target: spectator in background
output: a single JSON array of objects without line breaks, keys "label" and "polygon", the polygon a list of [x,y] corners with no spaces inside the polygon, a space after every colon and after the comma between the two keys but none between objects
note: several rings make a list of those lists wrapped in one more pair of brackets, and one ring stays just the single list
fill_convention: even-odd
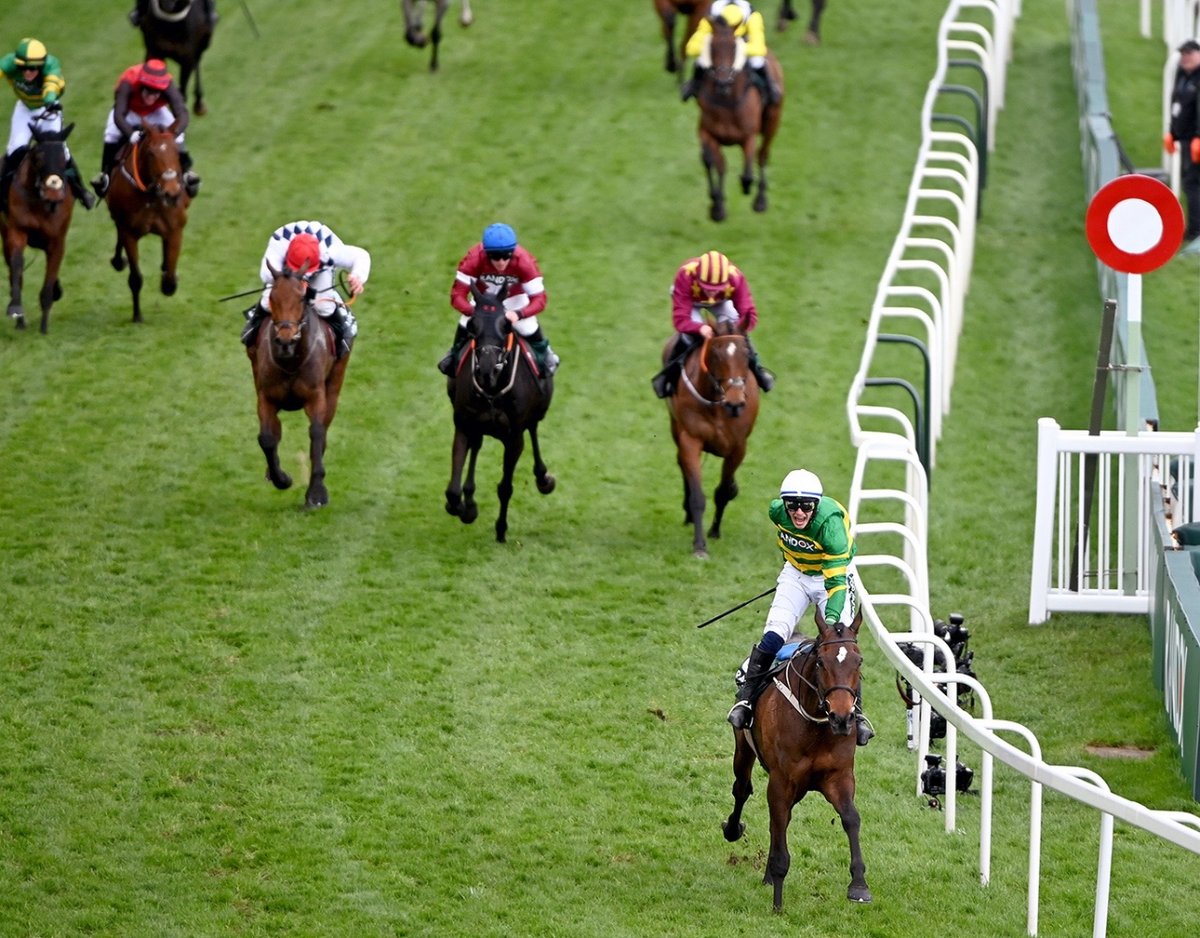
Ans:
[{"label": "spectator in background", "polygon": [[1169,129],[1163,141],[1167,153],[1174,154],[1178,145],[1180,152],[1182,187],[1186,205],[1186,224],[1181,255],[1200,255],[1200,139],[1198,123],[1198,110],[1200,106],[1200,42],[1189,40],[1179,46],[1179,62],[1174,81]]}]

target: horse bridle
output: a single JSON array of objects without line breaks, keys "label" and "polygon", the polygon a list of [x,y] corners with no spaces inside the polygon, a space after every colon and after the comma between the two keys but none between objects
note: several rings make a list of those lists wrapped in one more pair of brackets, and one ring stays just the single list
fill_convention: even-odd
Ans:
[{"label": "horse bridle", "polygon": [[486,391],[481,387],[476,376],[476,357],[477,339],[471,338],[471,366],[470,370],[473,390],[488,401],[493,401],[502,397],[510,392],[515,383],[517,371],[517,362],[518,356],[512,354],[515,343],[515,334],[509,330],[503,352],[497,363],[497,368],[501,370],[511,365],[508,380],[502,389],[493,394]]},{"label": "horse bridle", "polygon": [[131,144],[132,156],[128,162],[132,165],[132,172],[123,160],[120,167],[122,172],[138,191],[161,199],[164,195],[161,185],[162,180],[173,180],[179,175],[174,169],[164,170],[154,181],[153,186],[148,186],[142,179],[140,169],[140,151],[145,137]]},{"label": "horse bridle", "polygon": [[[707,352],[711,339],[707,337],[700,349],[699,358],[701,372],[706,375],[719,396],[714,400],[701,394],[687,373],[686,363],[681,369],[683,383],[696,400],[708,406],[713,407],[725,404],[727,394],[730,389],[743,387],[747,384],[745,377],[733,377],[722,379],[715,377],[708,369],[706,363]],[[732,336],[719,336],[715,338],[735,338]]]},{"label": "horse bridle", "polygon": [[[794,708],[809,722],[820,723],[829,723],[828,695],[835,691],[844,690],[857,699],[858,689],[847,685],[837,684],[825,688],[819,678],[814,682],[804,675],[802,667],[796,668],[794,658],[788,662],[784,676],[795,673],[798,680],[817,695],[817,716],[809,713],[791,689],[789,681],[773,678],[775,685]],[[815,670],[820,671],[819,653],[822,648],[831,645],[856,643],[856,637],[850,636],[815,642],[804,658],[805,664],[812,658]]]}]

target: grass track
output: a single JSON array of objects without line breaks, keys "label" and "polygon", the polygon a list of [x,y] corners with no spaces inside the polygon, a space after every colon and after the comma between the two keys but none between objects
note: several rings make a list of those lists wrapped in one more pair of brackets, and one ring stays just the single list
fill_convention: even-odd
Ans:
[{"label": "grass track", "polygon": [[[1023,786],[1003,780],[993,887],[976,886],[973,803],[967,798],[955,838],[911,794],[901,708],[878,656],[867,650],[868,705],[881,731],[858,765],[866,858],[876,902],[862,909],[845,903],[846,846],[827,805],[807,802],[795,814],[786,916],[776,919],[758,882],[766,846],[765,779],[747,810],[748,839],[729,848],[716,827],[729,809],[729,675],[760,627],[758,607],[698,633],[693,624],[762,589],[778,568],[762,510],[786,469],[807,463],[837,492],[853,464],[841,416],[876,281],[900,219],[941,4],[839,0],[828,12],[822,49],[803,47],[798,30],[775,39],[789,88],[764,217],[737,194],[720,229],[707,221],[692,109],[675,101],[649,3],[593,5],[584,16],[570,0],[481,0],[470,31],[450,25],[438,76],[405,46],[397,4],[253,4],[261,41],[229,2],[205,66],[210,113],[188,132],[205,185],[187,230],[178,296],[143,293],[146,324],[132,327],[125,279],[108,268],[112,227],[101,211],[77,216],[49,337],[0,329],[0,453],[10,485],[1,506],[0,935],[606,935],[918,935],[948,932],[974,914],[977,934],[1024,933]],[[1082,228],[1083,201],[1064,15],[1026,5],[987,194],[956,387],[933,485],[934,612],[965,611],[980,672],[1002,714],[1029,723],[1052,759],[1094,766],[1121,792],[1159,807],[1191,808],[1149,676],[1145,625],[1134,619],[1057,616],[1045,630],[1025,627],[1035,418],[1046,412],[1075,427],[1086,421],[1099,304]],[[484,224],[508,219],[542,262],[551,299],[544,327],[565,361],[543,441],[559,490],[537,496],[527,455],[519,473],[508,546],[492,541],[499,453],[489,444],[480,460],[481,521],[465,528],[441,510],[450,445],[449,409],[433,368],[454,328],[447,298],[454,265]],[[236,340],[239,304],[214,299],[252,286],[264,238],[283,220],[319,217],[375,257],[360,332],[328,454],[331,507],[313,515],[263,482],[248,368]],[[668,324],[667,289],[678,262],[715,245],[748,270],[763,319],[755,341],[781,382],[765,403],[722,538],[707,565],[690,558],[666,416],[647,388]],[[67,0],[0,9],[0,36],[39,35],[65,62],[73,149],[91,176],[113,79],[140,51],[121,4]],[[1197,860],[1120,830],[1110,934],[1185,934],[1194,922]],[[1041,934],[1087,933],[1096,819],[1051,797]],[[1103,764],[1081,751],[1093,740],[1157,748],[1149,763]],[[298,420],[285,421],[284,466],[298,469],[307,434]],[[1111,688],[1119,706],[1096,708],[1098,688]]]}]

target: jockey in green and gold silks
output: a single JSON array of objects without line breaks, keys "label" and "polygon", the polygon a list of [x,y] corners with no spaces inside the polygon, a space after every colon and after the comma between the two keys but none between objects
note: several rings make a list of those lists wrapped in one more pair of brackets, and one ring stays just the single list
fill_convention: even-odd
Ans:
[{"label": "jockey in green and gold silks", "polygon": [[[760,640],[753,648],[744,669],[745,677],[727,719],[738,730],[749,728],[753,718],[753,701],[771,670],[776,654],[791,639],[797,624],[811,605],[819,607],[826,622],[850,624],[858,611],[853,564],[856,547],[847,510],[840,502],[824,494],[821,480],[808,469],[790,471],[781,484],[779,496],[767,508],[785,561],[778,577],[773,601]],[[857,743],[864,746],[874,733],[861,710],[861,690],[856,688]]]},{"label": "jockey in green and gold silks", "polygon": [[[49,53],[41,41],[28,37],[21,40],[14,51],[0,58],[0,72],[8,82],[16,96],[3,163],[0,167],[0,197],[6,201],[9,183],[31,142],[34,126],[41,132],[62,132],[63,123],[60,100],[66,85],[59,60]],[[67,181],[76,197],[90,210],[96,199],[83,185],[81,176],[69,149],[64,145],[68,161]]]}]

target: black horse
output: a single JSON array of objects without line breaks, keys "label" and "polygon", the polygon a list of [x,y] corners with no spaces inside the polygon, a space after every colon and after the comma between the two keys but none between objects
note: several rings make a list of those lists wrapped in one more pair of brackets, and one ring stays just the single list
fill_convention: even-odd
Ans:
[{"label": "black horse", "polygon": [[198,116],[207,112],[203,94],[199,61],[211,42],[214,26],[210,0],[138,0],[138,26],[143,34],[147,58],[170,58],[179,64],[181,93],[186,101],[189,80],[194,71],[196,80],[192,112]]},{"label": "black horse", "polygon": [[[475,307],[467,325],[470,341],[447,384],[452,403],[455,428],[452,455],[452,476],[445,492],[447,512],[470,524],[479,516],[474,496],[476,460],[485,435],[500,440],[504,447],[503,474],[497,489],[501,509],[495,526],[497,542],[506,541],[508,505],[513,491],[513,474],[524,448],[524,435],[527,430],[534,453],[534,474],[539,493],[550,494],[557,483],[542,460],[537,433],[538,423],[546,416],[553,394],[553,377],[540,371],[526,342],[514,333],[503,308],[505,288],[494,294],[485,293],[472,284]],[[462,483],[464,462],[467,466],[466,483]]]}]

